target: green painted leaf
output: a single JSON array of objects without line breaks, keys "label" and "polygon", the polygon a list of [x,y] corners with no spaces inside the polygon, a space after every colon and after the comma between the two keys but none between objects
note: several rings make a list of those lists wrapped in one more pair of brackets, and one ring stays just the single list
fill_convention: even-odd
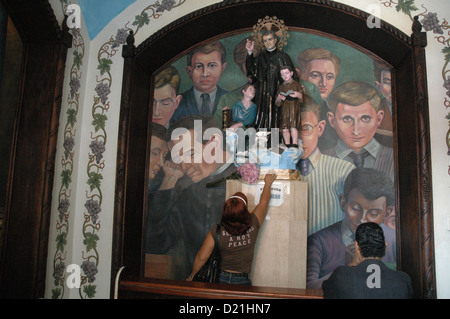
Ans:
[{"label": "green painted leaf", "polygon": [[62,180],[62,184],[65,188],[69,188],[69,184],[71,183],[71,171],[69,170],[63,170],[61,173]]},{"label": "green painted leaf", "polygon": [[74,58],[74,64],[79,70],[82,63],[82,58],[81,54],[77,51],[75,51],[73,52]]},{"label": "green painted leaf", "polygon": [[411,11],[415,11],[419,9],[414,5],[414,0],[399,0],[396,9],[398,12],[401,11],[408,15],[411,15]]},{"label": "green painted leaf", "polygon": [[66,236],[66,232],[59,234],[56,237],[56,246],[57,250],[63,251],[64,249],[64,247],[67,243]]},{"label": "green painted leaf", "polygon": [[59,288],[54,288],[56,289],[52,289],[52,294],[51,298],[54,299],[58,299],[59,297],[60,295],[61,297],[61,289]]},{"label": "green painted leaf", "polygon": [[144,12],[139,15],[135,16],[135,20],[132,24],[138,27],[139,28],[146,24],[148,25],[150,21],[149,18],[148,14],[145,12]]},{"label": "green painted leaf", "polygon": [[83,287],[83,292],[88,296],[86,297],[91,298],[95,297],[96,291],[96,285],[86,285],[84,286]]},{"label": "green painted leaf", "polygon": [[87,183],[90,187],[90,189],[91,191],[95,189],[95,188],[100,189],[101,183],[101,179],[102,181],[103,177],[101,174],[94,172],[90,172],[89,174],[89,178],[87,182]]},{"label": "green painted leaf", "polygon": [[101,61],[97,67],[98,70],[100,70],[100,74],[102,75],[106,72],[109,72],[112,64],[112,60],[104,58],[103,58],[99,60]]},{"label": "green painted leaf", "polygon": [[95,249],[96,247],[97,242],[99,239],[98,235],[97,235],[93,233],[86,233],[85,238],[83,241],[83,243],[86,247],[87,252],[88,252],[92,249]]},{"label": "green painted leaf", "polygon": [[99,129],[103,129],[104,131],[106,120],[107,122],[107,116],[103,114],[98,114],[98,113],[93,116],[93,118],[94,118],[91,124],[94,126],[95,131],[96,133]]},{"label": "green painted leaf", "polygon": [[445,62],[450,62],[450,47],[446,46],[448,47],[444,47],[444,49],[442,49],[442,53],[444,53],[444,56]]},{"label": "green painted leaf", "polygon": [[76,123],[77,119],[76,118],[76,110],[74,109],[68,109],[66,113],[67,115],[67,120],[70,126],[73,128],[75,123]]}]

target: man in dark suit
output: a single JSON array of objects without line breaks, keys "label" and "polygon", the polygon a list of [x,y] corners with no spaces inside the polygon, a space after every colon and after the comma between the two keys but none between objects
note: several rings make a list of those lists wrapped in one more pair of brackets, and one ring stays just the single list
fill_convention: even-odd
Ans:
[{"label": "man in dark suit", "polygon": [[413,291],[410,277],[405,272],[391,270],[380,260],[384,256],[386,244],[382,228],[378,224],[371,222],[359,224],[355,234],[356,250],[354,260],[350,265],[338,267],[333,273],[328,280],[323,282],[322,287],[325,298],[334,299],[408,299],[413,297]]},{"label": "man in dark suit", "polygon": [[178,107],[175,111],[170,121],[170,126],[184,117],[199,114],[212,117],[215,113],[221,96],[228,92],[219,86],[218,83],[226,67],[226,52],[224,46],[217,40],[195,49],[187,54],[187,61],[186,72],[193,82],[193,87],[181,94],[182,99]]}]

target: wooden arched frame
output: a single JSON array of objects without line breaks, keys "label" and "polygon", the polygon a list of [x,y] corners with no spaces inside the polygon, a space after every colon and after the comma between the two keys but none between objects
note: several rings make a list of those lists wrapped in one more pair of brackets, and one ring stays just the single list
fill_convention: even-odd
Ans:
[{"label": "wooden arched frame", "polygon": [[394,139],[395,164],[397,175],[398,247],[397,251],[398,267],[412,277],[415,296],[419,298],[436,298],[435,280],[431,177],[431,172],[428,106],[425,60],[426,33],[421,31],[420,23],[415,18],[411,37],[381,20],[381,28],[368,29],[366,22],[370,15],[351,7],[330,1],[314,0],[304,1],[226,1],[205,8],[179,19],[153,35],[135,49],[131,36],[128,45],[123,47],[124,69],[119,133],[112,272],[114,276],[121,266],[125,266],[128,274],[141,277],[143,271],[142,248],[143,228],[145,165],[152,108],[150,88],[153,74],[167,63],[196,44],[219,35],[251,27],[259,19],[268,16],[276,16],[283,20],[287,26],[309,29],[331,34],[349,41],[377,56],[392,66]]}]

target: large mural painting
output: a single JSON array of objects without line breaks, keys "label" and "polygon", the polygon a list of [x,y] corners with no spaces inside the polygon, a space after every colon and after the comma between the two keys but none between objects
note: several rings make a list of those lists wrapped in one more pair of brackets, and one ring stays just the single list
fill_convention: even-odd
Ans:
[{"label": "large mural painting", "polygon": [[[148,188],[145,239],[145,276],[184,280],[190,273],[195,256],[210,228],[220,221],[225,194],[225,179],[236,171],[236,155],[227,138],[239,129],[260,133],[271,132],[271,137],[265,140],[269,149],[279,142],[278,155],[282,159],[284,153],[296,158],[294,168],[299,179],[308,182],[307,288],[318,289],[335,268],[341,265],[351,263],[354,251],[354,231],[361,222],[370,221],[380,224],[384,230],[387,246],[384,262],[390,267],[396,268],[395,177],[393,147],[391,76],[390,68],[375,57],[342,39],[304,29],[282,29],[267,33],[262,30],[242,31],[200,44],[162,69],[154,76],[152,129],[148,162]],[[249,138],[243,148],[244,153],[252,142]],[[191,147],[181,148],[178,143],[187,143]],[[275,44],[274,51],[270,50],[270,40]]]}]

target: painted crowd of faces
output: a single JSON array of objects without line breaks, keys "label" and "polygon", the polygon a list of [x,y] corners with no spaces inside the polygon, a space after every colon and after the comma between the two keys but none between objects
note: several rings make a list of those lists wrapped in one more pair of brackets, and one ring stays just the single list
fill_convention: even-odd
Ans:
[{"label": "painted crowd of faces", "polygon": [[[328,107],[331,96],[336,89],[349,83],[363,83],[374,88],[382,102],[383,108],[376,110],[369,101],[363,101],[357,107],[338,102],[335,112],[322,108],[321,119],[311,112],[302,112],[302,126],[299,130],[303,145],[304,154],[302,158],[306,158],[318,150],[331,156],[337,157],[336,152],[329,152],[339,142],[349,148],[360,150],[368,143],[374,140],[392,154],[392,110],[391,73],[389,68],[376,61],[373,57],[344,41],[321,34],[289,30],[289,42],[283,49],[290,57],[296,68],[302,83],[308,82],[314,85],[316,94],[313,99]],[[217,109],[213,115],[217,121],[218,127],[222,127],[222,107],[232,108],[233,104],[242,98],[242,86],[248,82],[245,66],[246,51],[245,46],[246,39],[250,37],[251,33],[240,33],[219,40],[227,52],[225,57],[216,51],[206,54],[195,54],[192,58],[192,65],[188,65],[186,55],[173,62],[162,73],[166,72],[164,85],[156,83],[153,89],[153,125],[149,158],[148,175],[150,189],[156,190],[161,184],[152,182],[165,174],[176,174],[180,177],[191,173],[194,169],[188,165],[176,165],[167,160],[170,153],[170,143],[155,132],[168,128],[177,113],[177,109],[183,102],[183,95],[194,87],[201,92],[207,92],[219,88],[216,98],[218,102]],[[363,197],[361,201],[351,199],[343,200],[341,193],[336,200],[340,205],[340,212],[329,212],[344,222],[351,224],[350,229],[361,222],[372,221],[382,224],[395,232],[395,204],[388,206],[386,202],[376,203]],[[391,155],[387,164],[381,165],[380,174],[385,174],[394,182],[393,159]],[[335,221],[330,220],[330,225],[320,225],[320,227],[308,227],[309,236],[329,226]],[[309,55],[308,63],[301,63],[301,56]],[[204,178],[199,175],[191,179],[195,183]],[[339,182],[342,190],[346,176],[342,176]],[[371,204],[380,206],[371,210]],[[156,208],[149,206],[148,212]],[[389,261],[395,264],[395,251],[393,260]],[[312,185],[308,190],[315,192]],[[224,196],[217,201],[225,201]],[[315,214],[309,210],[308,214]]]}]

